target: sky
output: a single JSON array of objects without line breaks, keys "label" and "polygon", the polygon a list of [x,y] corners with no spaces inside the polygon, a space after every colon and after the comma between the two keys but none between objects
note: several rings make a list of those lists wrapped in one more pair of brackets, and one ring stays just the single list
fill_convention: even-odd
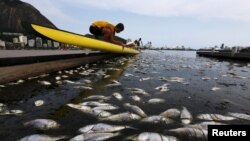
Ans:
[{"label": "sky", "polygon": [[216,45],[219,46],[223,43],[227,46],[250,46],[250,0],[21,0],[34,6],[53,23],[59,28],[65,30],[81,34],[85,34],[89,33],[89,27],[92,22],[99,20],[104,20],[116,24],[122,22],[125,26],[125,30],[117,35],[126,39],[130,38],[133,40],[141,38],[144,44],[150,41],[154,47],[171,47],[182,46],[194,48],[198,48],[211,47]]}]

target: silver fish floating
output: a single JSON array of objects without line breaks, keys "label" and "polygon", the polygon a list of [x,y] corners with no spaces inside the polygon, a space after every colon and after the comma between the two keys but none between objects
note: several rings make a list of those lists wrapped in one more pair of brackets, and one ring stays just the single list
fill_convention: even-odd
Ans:
[{"label": "silver fish floating", "polygon": [[85,100],[108,100],[111,98],[106,96],[100,95],[91,95],[93,96],[89,96],[85,98],[83,99]]},{"label": "silver fish floating", "polygon": [[126,107],[124,108],[139,115],[142,117],[147,117],[147,115],[142,109],[135,105],[132,105],[128,103],[126,103],[122,106]]},{"label": "silver fish floating", "polygon": [[194,138],[205,139],[206,141],[207,137],[208,131],[203,129],[198,128],[184,127],[182,128],[172,129],[168,131],[176,134],[177,134],[181,136],[184,136]]},{"label": "silver fish floating", "polygon": [[143,78],[139,79],[140,82],[152,79],[149,77],[145,78]]},{"label": "silver fish floating", "polygon": [[188,111],[186,107],[182,107],[184,108],[182,109],[180,117],[183,124],[190,124],[192,120],[192,116],[190,112]]},{"label": "silver fish floating", "polygon": [[56,121],[49,119],[34,119],[36,120],[32,120],[28,122],[26,122],[25,121],[24,126],[30,126],[40,130],[44,130],[55,129],[59,127],[60,126]]},{"label": "silver fish floating", "polygon": [[237,119],[234,117],[221,115],[219,114],[201,114],[196,117],[199,119],[205,120],[218,121],[229,121]]},{"label": "silver fish floating", "polygon": [[210,90],[213,91],[217,91],[221,89],[222,88],[220,88],[216,86],[215,86]]},{"label": "silver fish floating", "polygon": [[250,115],[242,113],[234,113],[230,112],[227,114],[233,117],[246,120],[250,120]]},{"label": "silver fish floating", "polygon": [[171,136],[166,136],[158,133],[150,132],[144,132],[140,134],[132,139],[132,140],[137,141],[177,141],[179,140],[175,137]]},{"label": "silver fish floating", "polygon": [[121,83],[115,80],[112,80],[112,83],[105,86],[106,87],[110,87],[121,86]]},{"label": "silver fish floating", "polygon": [[110,124],[102,123],[97,123],[99,124],[94,124],[88,125],[79,129],[78,131],[81,133],[109,133],[119,131],[126,128],[126,126],[108,125]]},{"label": "silver fish floating", "polygon": [[162,92],[170,91],[169,90],[168,85],[170,84],[164,84],[161,86],[159,86],[154,89],[159,90]]},{"label": "silver fish floating", "polygon": [[165,100],[160,98],[151,98],[153,99],[149,99],[148,102],[150,104],[154,104],[165,103]]},{"label": "silver fish floating", "polygon": [[152,115],[154,116],[150,116],[142,119],[141,122],[152,123],[156,124],[161,123],[168,124],[173,123],[173,120],[172,120],[168,118],[166,118],[162,116],[156,115]]},{"label": "silver fish floating", "polygon": [[39,83],[46,86],[50,86],[52,84],[50,82],[46,81],[38,81]]},{"label": "silver fish floating", "polygon": [[141,98],[139,96],[135,95],[134,96],[130,96],[130,98],[136,102],[140,102],[141,100]]},{"label": "silver fish floating", "polygon": [[111,121],[122,122],[127,122],[131,121],[140,120],[141,118],[140,116],[129,112],[124,112],[126,113],[123,113],[112,115],[106,118],[103,119],[106,120]]},{"label": "silver fish floating", "polygon": [[174,108],[170,109],[169,109],[159,114],[162,116],[168,118],[175,118],[179,117],[181,112],[180,111],[180,110]]},{"label": "silver fish floating", "polygon": [[53,137],[51,137],[47,135],[37,134],[33,134],[35,135],[30,135],[23,138],[18,141],[57,141],[65,138],[65,136]]},{"label": "silver fish floating", "polygon": [[128,91],[129,89],[131,93],[136,94],[141,94],[145,96],[149,96],[149,95],[145,90],[138,88],[128,88]]},{"label": "silver fish floating", "polygon": [[119,93],[116,92],[112,94],[116,99],[121,101],[122,99],[123,101],[123,96]]},{"label": "silver fish floating", "polygon": [[116,110],[120,108],[117,106],[109,105],[107,106],[102,106],[94,107],[93,110]]},{"label": "silver fish floating", "polygon": [[37,107],[41,106],[45,103],[44,102],[43,100],[38,100],[34,102],[34,105]]},{"label": "silver fish floating", "polygon": [[103,141],[119,135],[119,133],[90,133],[88,134],[81,134],[69,140],[70,141]]},{"label": "silver fish floating", "polygon": [[84,86],[75,86],[74,88],[85,90],[92,90],[93,88],[92,87]]},{"label": "silver fish floating", "polygon": [[100,102],[94,101],[85,101],[87,102],[80,103],[80,105],[89,106],[109,106],[112,104]]}]

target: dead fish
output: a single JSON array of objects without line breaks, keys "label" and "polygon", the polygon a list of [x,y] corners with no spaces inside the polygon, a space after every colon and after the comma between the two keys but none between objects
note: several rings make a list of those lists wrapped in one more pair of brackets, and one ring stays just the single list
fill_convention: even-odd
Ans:
[{"label": "dead fish", "polygon": [[182,83],[186,80],[183,78],[177,77],[173,77],[167,78],[163,77],[159,79],[161,80],[171,82],[177,82]]},{"label": "dead fish", "polygon": [[199,119],[205,120],[220,121],[228,121],[235,120],[235,118],[230,116],[226,116],[218,114],[201,114],[196,117]]},{"label": "dead fish", "polygon": [[42,100],[38,100],[34,102],[34,105],[38,107],[38,106],[42,106],[44,103],[44,101]]},{"label": "dead fish", "polygon": [[135,95],[134,96],[130,96],[130,98],[136,102],[140,102],[141,100],[141,98],[139,96]]},{"label": "dead fish", "polygon": [[161,113],[160,112],[160,116],[162,116],[168,118],[174,118],[179,117],[181,112],[180,111],[180,110],[173,108],[171,109],[169,109]]},{"label": "dead fish", "polygon": [[76,82],[69,80],[65,80],[63,81],[69,84],[75,84]]},{"label": "dead fish", "polygon": [[127,77],[134,76],[134,75],[129,73],[125,73],[124,76]]},{"label": "dead fish", "polygon": [[124,108],[139,115],[142,117],[147,117],[146,113],[140,108],[138,106],[129,104],[130,103],[126,103],[122,106],[126,107]]},{"label": "dead fish", "polygon": [[166,118],[162,116],[156,115],[152,115],[154,116],[150,116],[142,119],[141,122],[153,123],[157,124],[155,123],[161,123],[168,124],[173,123],[173,120],[172,120],[168,118]]},{"label": "dead fish", "polygon": [[59,77],[55,77],[56,80],[61,80],[61,77],[57,76]]},{"label": "dead fish", "polygon": [[103,78],[105,79],[111,77],[110,75],[105,75]]},{"label": "dead fish", "polygon": [[138,80],[140,81],[144,81],[152,79],[149,77],[145,78],[142,78]]},{"label": "dead fish", "polygon": [[109,106],[112,104],[100,102],[94,101],[85,101],[87,102],[80,103],[80,105],[91,106]]},{"label": "dead fish", "polygon": [[47,86],[51,85],[51,83],[47,81],[37,81],[41,84]]},{"label": "dead fish", "polygon": [[23,83],[24,83],[24,80],[18,80],[17,83],[20,83],[18,84]]},{"label": "dead fish", "polygon": [[150,132],[144,132],[142,133],[141,133],[137,136],[132,139],[132,140],[137,141],[177,141],[179,140],[175,137],[171,136],[166,136],[158,133]]},{"label": "dead fish", "polygon": [[5,86],[4,85],[0,85],[0,88],[5,88]]},{"label": "dead fish", "polygon": [[185,136],[193,138],[205,139],[206,141],[207,137],[208,131],[203,129],[198,128],[184,127],[182,128],[173,129],[169,130],[170,133],[174,133],[179,135],[181,136]]},{"label": "dead fish", "polygon": [[92,90],[93,88],[86,86],[75,86],[74,88],[85,90]]},{"label": "dead fish", "polygon": [[85,98],[83,99],[85,100],[108,100],[111,98],[106,96],[100,95],[91,95],[93,96],[89,96]]},{"label": "dead fish", "polygon": [[183,124],[190,124],[192,120],[192,116],[190,112],[188,111],[186,107],[182,107],[184,108],[182,109],[180,117]]},{"label": "dead fish", "polygon": [[126,126],[108,125],[110,124],[102,123],[97,123],[99,124],[94,124],[88,125],[79,129],[78,131],[82,133],[107,133],[119,131],[126,128]]},{"label": "dead fish", "polygon": [[149,99],[148,102],[150,104],[154,104],[165,103],[165,100],[160,98],[151,98],[153,99]]},{"label": "dead fish", "polygon": [[0,108],[1,111],[2,109],[2,112],[0,112],[0,115],[20,115],[24,113],[22,110],[9,110],[4,108],[6,107],[2,108],[3,109]]},{"label": "dead fish", "polygon": [[233,117],[246,120],[250,120],[250,115],[242,113],[234,113],[230,112],[227,114]]},{"label": "dead fish", "polygon": [[94,107],[93,110],[114,110],[119,109],[119,107],[111,105],[107,105],[109,106],[102,106]]},{"label": "dead fish", "polygon": [[108,117],[104,119],[110,121],[122,122],[126,122],[133,121],[141,119],[141,118],[140,116],[129,112],[125,112],[125,113],[116,114]]},{"label": "dead fish", "polygon": [[115,80],[112,80],[112,83],[105,86],[106,87],[110,87],[121,86],[121,83]]},{"label": "dead fish", "polygon": [[164,84],[161,86],[159,86],[154,89],[159,90],[162,92],[170,91],[169,90],[168,85],[170,84]]},{"label": "dead fish", "polygon": [[23,138],[18,141],[55,141],[60,140],[65,138],[65,136],[54,137],[46,136],[48,135],[37,134],[33,134],[35,135],[30,135]]},{"label": "dead fish", "polygon": [[212,121],[207,121],[199,123],[195,124],[186,126],[192,128],[197,128],[201,129],[208,130],[208,125],[225,125],[227,124]]},{"label": "dead fish", "polygon": [[138,88],[128,88],[128,91],[129,89],[131,93],[136,94],[141,94],[145,96],[149,96],[149,95],[145,90]]},{"label": "dead fish", "polygon": [[93,82],[90,80],[84,80],[85,83],[90,84]]},{"label": "dead fish", "polygon": [[112,94],[115,98],[121,101],[122,99],[123,101],[123,96],[119,93],[116,92]]},{"label": "dead fish", "polygon": [[82,105],[78,105],[69,103],[69,104],[66,105],[72,108],[80,110],[84,112],[88,112],[87,113],[91,111],[92,110],[91,107]]},{"label": "dead fish", "polygon": [[202,77],[202,80],[210,80],[212,78],[205,76],[207,77]]},{"label": "dead fish", "polygon": [[222,88],[220,88],[216,86],[215,86],[210,90],[213,91],[217,91],[221,89]]},{"label": "dead fish", "polygon": [[102,76],[106,75],[106,72],[101,69],[95,73],[97,76]]},{"label": "dead fish", "polygon": [[84,71],[80,73],[79,74],[83,76],[86,76],[90,75],[90,72]]},{"label": "dead fish", "polygon": [[37,129],[42,130],[56,129],[57,128],[60,126],[56,121],[49,119],[34,119],[36,120],[32,120],[24,123],[24,126],[31,126]]},{"label": "dead fish", "polygon": [[119,133],[91,133],[87,134],[81,134],[69,140],[72,141],[103,141],[119,135]]}]

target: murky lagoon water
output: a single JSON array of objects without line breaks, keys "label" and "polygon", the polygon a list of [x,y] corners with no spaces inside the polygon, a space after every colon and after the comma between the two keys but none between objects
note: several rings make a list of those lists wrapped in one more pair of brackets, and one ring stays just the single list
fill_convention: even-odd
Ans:
[{"label": "murky lagoon water", "polygon": [[[38,134],[47,135],[51,137],[57,137],[64,136],[63,140],[69,140],[74,137],[81,134],[78,130],[87,125],[101,123],[126,126],[126,128],[118,131],[113,131],[105,135],[115,136],[108,140],[131,140],[136,138],[140,134],[145,137],[143,132],[154,132],[167,137],[172,136],[184,141],[191,140],[206,140],[206,128],[201,124],[207,124],[207,121],[213,121],[208,124],[250,124],[250,93],[250,64],[243,62],[238,62],[230,60],[220,60],[208,58],[198,57],[195,52],[173,51],[144,51],[137,56],[125,57],[120,57],[108,60],[104,60],[97,63],[83,66],[70,70],[63,71],[26,80],[0,86],[0,140],[9,141],[17,140],[29,135]],[[88,101],[98,101],[101,103],[107,103],[117,108],[113,110],[106,110],[110,115],[106,117],[97,110],[89,112],[80,110],[69,105],[80,105]],[[126,118],[121,121],[116,120],[110,121],[108,117],[121,113],[130,112],[129,114],[137,114],[133,108],[127,108],[125,103],[129,103],[140,108],[150,118],[146,123],[141,115],[139,120]],[[45,130],[30,126],[25,123],[35,119],[50,119],[56,121],[60,126],[55,129],[49,129]],[[150,116],[159,116],[162,112],[173,108],[181,113],[176,116],[166,115],[157,120]],[[101,100],[89,100],[88,96],[101,95],[107,97]],[[123,98],[118,99],[112,94],[120,93]],[[157,139],[157,135],[147,134]],[[97,106],[87,105],[92,109]],[[102,135],[99,139],[105,139]],[[42,128],[49,128],[49,126],[45,126]]]}]

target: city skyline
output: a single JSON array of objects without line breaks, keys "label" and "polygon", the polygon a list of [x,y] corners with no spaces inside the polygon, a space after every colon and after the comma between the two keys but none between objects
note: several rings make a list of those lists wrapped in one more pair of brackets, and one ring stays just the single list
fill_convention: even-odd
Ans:
[{"label": "city skyline", "polygon": [[250,16],[247,15],[250,13],[250,1],[244,0],[234,1],[236,0],[223,0],[219,1],[211,0],[205,0],[201,1],[193,0],[158,0],[154,1],[144,0],[111,1],[105,0],[101,1],[93,0],[89,1],[85,0],[45,0],[41,1],[33,0],[21,0],[33,5],[44,15],[55,24],[58,28],[81,34],[85,34],[89,33],[88,28],[92,21],[99,20],[106,20],[114,23],[123,22],[125,25],[125,31],[117,35],[125,38],[137,39],[141,37],[145,43],[151,41],[155,47],[170,46],[184,46],[194,48],[200,48],[213,46],[222,44],[223,43],[228,46],[250,46],[250,37],[248,33],[250,29],[249,25],[250,21]]}]

